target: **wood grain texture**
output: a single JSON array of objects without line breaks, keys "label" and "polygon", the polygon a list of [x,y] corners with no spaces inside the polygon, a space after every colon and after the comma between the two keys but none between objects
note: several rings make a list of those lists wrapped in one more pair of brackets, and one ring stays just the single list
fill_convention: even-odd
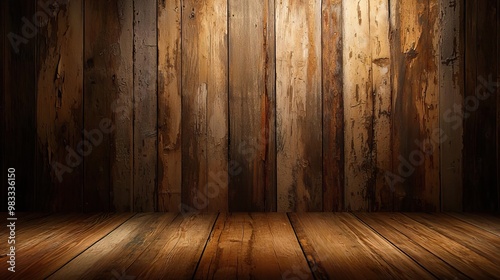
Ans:
[{"label": "wood grain texture", "polygon": [[457,213],[454,212],[450,213],[445,213],[453,217],[469,223],[478,227],[482,229],[490,232],[500,236],[500,217],[496,216],[483,214],[465,213]]},{"label": "wood grain texture", "polygon": [[322,125],[323,135],[323,151],[322,155],[323,159],[323,211],[342,211],[344,207],[344,128],[343,83],[343,10],[341,0],[329,0],[322,2],[322,69],[323,121]]},{"label": "wood grain texture", "polygon": [[[5,39],[7,36],[7,17],[8,19],[7,10],[8,1],[2,1],[0,4],[0,17],[1,15],[0,24],[1,24],[0,31],[0,35],[3,39],[1,40],[0,47],[0,67],[1,65],[0,74],[0,119],[1,117],[0,126],[0,153],[5,156],[6,130],[5,99],[7,90],[5,81],[6,75],[5,69],[7,69],[6,56],[6,49],[10,47],[7,42],[9,41]],[[7,176],[6,157],[0,157],[0,176],[5,179]],[[6,198],[5,191],[0,194],[0,200],[5,202]]]},{"label": "wood grain texture", "polygon": [[435,255],[428,251],[417,242],[413,241],[411,238],[400,232],[388,222],[386,218],[379,217],[380,215],[373,213],[356,213],[355,216],[385,239],[422,266],[433,275],[439,279],[471,279],[452,266],[448,264]]},{"label": "wood grain texture", "polygon": [[370,0],[370,33],[371,55],[371,67],[373,99],[373,151],[374,177],[371,188],[370,201],[370,205],[369,209],[373,211],[389,211],[393,209],[393,192],[385,177],[385,173],[392,170],[392,112],[391,67],[391,50],[389,38],[390,27],[389,18],[389,1],[385,0]]},{"label": "wood grain texture", "polygon": [[157,0],[134,0],[134,21],[133,25],[134,35],[134,76],[133,80],[134,96],[134,149],[133,156],[134,160],[133,177],[133,207],[134,211],[153,211],[157,209],[157,124],[158,119],[157,110],[158,101],[157,98],[157,41]]},{"label": "wood grain texture", "polygon": [[[351,214],[347,213],[301,213],[296,215],[292,222],[295,229],[300,228],[304,231],[310,244],[315,250],[323,268],[329,278],[350,279],[380,279],[397,278],[404,274],[406,278],[433,279],[431,275],[406,255],[396,250],[393,246],[362,223]],[[308,255],[309,251],[304,253]]]},{"label": "wood grain texture", "polygon": [[227,195],[228,177],[228,87],[227,3],[221,0],[198,1],[190,0],[183,3],[182,22],[182,123],[182,187],[182,203],[197,210],[208,211],[228,211]]},{"label": "wood grain texture", "polygon": [[229,159],[231,163],[240,166],[238,174],[229,174],[229,211],[271,211],[276,209],[276,187],[275,113],[274,115],[275,101],[274,74],[275,69],[274,23],[274,0],[240,2],[233,0],[228,2],[229,24],[229,103],[230,135]]},{"label": "wood grain texture", "polygon": [[395,17],[391,24],[392,35],[391,42],[393,53],[392,57],[393,93],[393,166],[395,178],[391,178],[390,183],[395,192],[395,205],[394,210],[417,211],[435,211],[439,209],[440,186],[439,173],[439,151],[440,143],[443,138],[439,132],[439,87],[438,22],[439,5],[437,0],[432,0],[425,3],[417,0],[391,3],[391,14]]},{"label": "wood grain texture", "polygon": [[463,175],[462,162],[463,140],[463,119],[458,117],[454,109],[458,107],[463,107],[464,94],[463,63],[464,59],[463,22],[465,20],[462,15],[464,10],[463,1],[456,1],[454,5],[450,5],[449,1],[443,0],[439,2],[440,8],[440,14],[439,18],[440,26],[440,39],[439,44],[440,50],[439,79],[440,93],[439,97],[440,127],[443,132],[447,137],[447,140],[442,143],[440,151],[441,195],[441,211],[462,211]]},{"label": "wood grain texture", "polygon": [[373,194],[374,177],[373,152],[373,101],[371,69],[372,61],[370,34],[370,1],[359,1],[356,6],[349,1],[344,1],[343,10],[344,29],[343,48],[344,103],[345,125],[344,133],[345,149],[345,209],[355,211],[368,210]]},{"label": "wood grain texture", "polygon": [[287,217],[285,213],[250,214],[239,213],[235,214],[220,214],[193,279],[292,279],[299,277],[299,279],[313,279],[306,261],[297,241]]},{"label": "wood grain texture", "polygon": [[322,139],[321,50],[321,2],[316,0],[311,2],[281,1],[276,4],[276,75],[277,152],[277,189],[278,211],[322,211]]},{"label": "wood grain texture", "polygon": [[181,123],[182,119],[181,84],[181,0],[168,0],[166,1],[158,1],[158,121],[158,211],[178,211],[181,202],[182,176]]},{"label": "wood grain texture", "polygon": [[[36,240],[38,242],[19,248],[17,253],[30,257],[24,258],[19,258],[16,263],[16,272],[15,274],[3,269],[0,273],[1,279],[20,279],[18,278],[29,279],[46,278],[75,257],[119,226],[134,214],[128,213],[126,214],[104,214],[84,215],[82,214],[74,215],[71,220],[67,219],[50,219],[38,227],[33,229],[28,236],[19,236],[24,238],[18,240],[20,244]],[[32,233],[46,231],[37,236]]]}]

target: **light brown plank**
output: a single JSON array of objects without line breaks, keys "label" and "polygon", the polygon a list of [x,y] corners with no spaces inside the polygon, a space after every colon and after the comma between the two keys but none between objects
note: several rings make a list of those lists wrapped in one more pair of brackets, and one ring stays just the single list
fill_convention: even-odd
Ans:
[{"label": "light brown plank", "polygon": [[48,279],[93,279],[100,278],[100,279],[116,277],[116,274],[121,275],[127,272],[127,268],[144,252],[150,249],[151,242],[164,232],[174,219],[177,214],[169,213],[151,213],[147,214],[137,214],[84,252],[59,269],[56,273],[52,274]]},{"label": "light brown plank", "polygon": [[206,214],[189,214],[185,216],[180,215],[150,243],[148,249],[143,252],[133,263],[127,270],[127,275],[135,276],[139,279],[191,279],[195,273],[195,269],[200,259],[217,217],[216,213]]},{"label": "light brown plank", "polygon": [[201,1],[190,0],[183,2],[182,23],[182,117],[182,173],[182,203],[197,210],[208,211],[227,211],[228,133],[227,104],[228,100],[227,81],[228,76],[227,63],[227,2],[220,0],[213,0]]},{"label": "light brown plank", "polygon": [[302,252],[287,217],[285,213],[250,214],[239,213],[235,214],[220,214],[194,277],[196,279],[278,279],[293,279],[293,277],[301,277],[298,279],[313,279]]},{"label": "light brown plank", "polygon": [[464,92],[463,67],[463,57],[464,50],[463,33],[464,31],[462,22],[465,20],[462,15],[464,7],[462,1],[456,1],[452,6],[447,0],[440,0],[440,54],[439,77],[440,94],[439,99],[440,123],[440,127],[448,139],[441,144],[440,152],[441,162],[440,161],[441,184],[441,211],[462,211],[462,196],[463,188],[462,175],[463,125],[463,120],[454,110],[458,107],[463,107]]},{"label": "light brown plank", "polygon": [[439,279],[469,279],[468,277],[426,249],[406,235],[400,232],[388,222],[386,218],[381,216],[377,213],[356,213],[355,216],[365,223],[385,239],[391,243]]},{"label": "light brown plank", "polygon": [[179,211],[179,206],[181,202],[182,167],[181,132],[181,118],[182,114],[181,93],[181,0],[168,0],[166,1],[158,1],[158,121],[158,211]]},{"label": "light brown plank", "polygon": [[277,189],[278,211],[322,211],[322,146],[321,49],[321,0],[304,2],[285,0],[276,3],[276,55],[277,151]]},{"label": "light brown plank", "polygon": [[156,182],[157,168],[157,104],[157,30],[157,0],[134,0],[134,22],[133,26],[134,34],[134,84],[134,146],[133,158],[134,162],[133,179],[133,211],[153,211],[157,209],[157,203],[156,192],[157,186]]},{"label": "light brown plank", "polygon": [[385,0],[370,0],[370,34],[372,79],[373,101],[373,153],[374,157],[373,161],[374,167],[374,186],[371,186],[370,199],[370,210],[378,210],[389,211],[393,209],[393,192],[385,177],[386,171],[392,171],[392,150],[391,146],[392,140],[392,109],[391,70],[391,55],[389,29],[389,1]]},{"label": "light brown plank", "polygon": [[267,79],[273,79],[274,71],[274,0],[258,1],[243,1],[230,0],[229,5],[229,94],[230,141],[229,153],[230,161],[239,166],[237,174],[230,174],[229,193],[229,211],[263,211],[276,209],[275,184],[276,173],[275,150],[275,119],[274,115],[275,101],[274,80]]},{"label": "light brown plank", "polygon": [[455,240],[451,239],[428,227],[417,222],[401,213],[379,213],[379,219],[383,219],[386,223],[413,241],[467,276],[474,279],[496,278],[499,275],[500,267],[491,259],[483,257]]},{"label": "light brown plank", "polygon": [[481,228],[481,229],[486,230],[499,236],[500,236],[500,217],[489,214],[484,214],[462,213],[457,213],[451,212],[446,214]]},{"label": "light brown plank", "polygon": [[[16,273],[12,274],[5,270],[0,271],[0,276],[3,279],[41,279],[49,276],[69,261],[85,250],[119,226],[134,214],[129,213],[125,214],[96,214],[91,216],[79,214],[71,216],[72,220],[64,219],[64,216],[50,220],[36,228],[26,232],[28,239],[17,239],[20,244],[26,243],[16,251],[16,256],[27,256],[16,258]],[[4,274],[8,272],[9,275]]]},{"label": "light brown plank", "polygon": [[[405,277],[406,278],[430,279],[434,277],[423,269],[411,259],[370,229],[351,214],[347,213],[303,213],[299,214],[291,214],[294,229],[301,229],[305,233],[307,242],[314,249],[321,265],[328,277],[342,279],[384,279]],[[311,253],[306,251],[306,255]]]},{"label": "light brown plank", "polygon": [[343,44],[342,46],[343,35],[342,0],[329,0],[327,1],[322,1],[322,71],[323,117],[323,155],[323,211],[340,211],[344,209],[344,120],[343,95]]}]

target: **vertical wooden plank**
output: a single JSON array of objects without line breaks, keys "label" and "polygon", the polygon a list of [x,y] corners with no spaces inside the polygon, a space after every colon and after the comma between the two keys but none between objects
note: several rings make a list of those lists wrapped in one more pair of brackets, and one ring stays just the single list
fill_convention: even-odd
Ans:
[{"label": "vertical wooden plank", "polygon": [[[0,17],[1,15],[0,24],[0,35],[2,39],[0,46],[0,67],[1,65],[0,74],[0,131],[0,154],[4,156],[0,156],[0,175],[3,178],[7,178],[6,156],[5,145],[6,135],[5,126],[6,122],[5,107],[5,100],[6,92],[5,81],[7,65],[5,60],[6,54],[6,48],[10,47],[8,43],[7,36],[7,9],[8,1],[0,1]],[[6,190],[0,192],[0,201],[6,201]]]},{"label": "vertical wooden plank", "polygon": [[220,0],[199,1],[189,0],[183,2],[182,21],[182,133],[182,195],[182,204],[203,211],[227,211],[228,133],[228,105],[227,34],[227,2]]},{"label": "vertical wooden plank", "polygon": [[158,207],[159,211],[178,211],[181,202],[182,166],[181,162],[182,158],[181,141],[181,110],[182,106],[181,101],[181,0],[166,0],[164,1],[158,1],[158,119]]},{"label": "vertical wooden plank", "polygon": [[359,1],[356,5],[349,1],[344,0],[343,5],[344,32],[343,49],[344,69],[343,67],[344,82],[343,86],[344,94],[345,132],[344,136],[345,146],[345,205],[346,209],[355,211],[368,209],[370,200],[372,196],[372,188],[374,181],[373,154],[373,102],[371,68],[370,27],[369,1]]},{"label": "vertical wooden plank", "polygon": [[277,181],[278,211],[322,211],[322,153],[320,147],[322,147],[322,118],[321,73],[321,1],[317,0],[308,2],[284,0],[276,4],[276,80],[277,126]]},{"label": "vertical wooden plank", "polygon": [[[39,65],[37,81],[37,134],[38,150],[43,161],[39,167],[41,172],[37,176],[37,184],[44,190],[49,191],[45,194],[40,193],[40,197],[45,197],[42,208],[54,211],[82,211],[83,163],[82,146],[83,110],[82,105],[83,93],[83,18],[82,1],[73,1],[69,3],[63,3],[54,10],[46,10],[39,6],[38,13],[46,15],[48,20],[46,27],[40,29],[38,42],[39,46],[37,54]],[[47,11],[51,12],[50,16]]]},{"label": "vertical wooden plank", "polygon": [[393,208],[393,193],[385,178],[386,171],[392,171],[392,150],[391,146],[392,140],[391,134],[392,124],[391,120],[392,108],[391,71],[390,67],[391,63],[391,49],[389,39],[389,1],[385,0],[370,0],[370,21],[371,55],[373,99],[373,135],[374,139],[373,148],[373,163],[375,167],[374,173],[375,179],[374,185],[372,190],[370,210],[380,210],[391,211]]},{"label": "vertical wooden plank", "polygon": [[344,117],[343,94],[343,31],[342,0],[327,0],[322,2],[322,74],[323,108],[323,207],[323,211],[340,211],[344,209]]},{"label": "vertical wooden plank", "polygon": [[[25,21],[31,21],[35,12],[35,2],[26,0],[20,1],[6,1],[5,20],[5,29],[7,37],[5,39],[5,72],[4,83],[5,91],[3,96],[4,100],[4,122],[5,152],[2,156],[5,162],[6,168],[16,168],[16,211],[29,211],[35,209],[35,185],[33,180],[35,171],[34,157],[35,153],[36,109],[36,71],[35,67],[36,39],[37,27],[26,27]],[[6,211],[6,201],[7,189],[3,189],[1,197],[3,204],[3,211]],[[7,179],[7,169],[3,169],[0,174]],[[41,193],[44,199],[48,198],[48,193]]]},{"label": "vertical wooden plank", "polygon": [[391,186],[395,191],[395,210],[410,210],[433,211],[438,210],[440,194],[439,167],[439,149],[440,143],[443,138],[439,130],[439,114],[438,109],[439,93],[438,56],[439,50],[437,36],[439,4],[436,0],[425,2],[412,0],[403,2],[396,1],[390,14],[396,17],[392,24],[397,32],[392,39],[393,51],[393,120],[393,168],[396,174],[388,179]]},{"label": "vertical wooden plank", "polygon": [[446,211],[462,211],[462,173],[463,127],[462,123],[463,119],[457,116],[453,109],[457,107],[463,107],[463,97],[462,59],[463,55],[462,28],[462,17],[463,7],[461,1],[455,1],[453,5],[447,0],[440,0],[439,4],[440,8],[440,35],[440,56],[439,75],[440,89],[439,99],[440,127],[448,139],[441,144],[440,155],[441,185],[441,210]]},{"label": "vertical wooden plank", "polygon": [[229,209],[236,212],[263,211],[275,208],[274,204],[275,198],[270,190],[276,188],[269,177],[275,177],[274,122],[274,92],[273,83],[268,81],[270,73],[275,70],[272,66],[274,62],[274,30],[270,21],[274,23],[274,1],[242,1],[229,0],[229,92],[230,146],[229,151],[230,161],[239,164],[241,171],[230,178],[229,191]]},{"label": "vertical wooden plank", "polygon": [[156,189],[157,171],[157,122],[158,120],[157,111],[157,5],[156,0],[134,0],[134,96],[134,152],[133,156],[134,162],[133,207],[134,211],[153,211],[157,209]]},{"label": "vertical wooden plank", "polygon": [[[497,97],[497,154],[497,201],[498,205],[497,212],[500,212],[500,66],[497,70],[497,75],[496,79],[497,89],[496,93]],[[500,0],[497,3],[497,33],[500,33]],[[497,34],[497,45],[496,43],[497,51],[497,61],[500,61],[500,34]]]}]

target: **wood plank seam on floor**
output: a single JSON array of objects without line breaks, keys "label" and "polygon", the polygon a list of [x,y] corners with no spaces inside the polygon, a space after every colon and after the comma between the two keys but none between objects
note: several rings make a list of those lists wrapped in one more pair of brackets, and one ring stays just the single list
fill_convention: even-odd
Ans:
[{"label": "wood plank seam on floor", "polygon": [[105,235],[104,235],[100,238],[94,242],[89,246],[85,249],[80,252],[72,258],[62,265],[56,270],[49,274],[46,278],[46,279],[51,277],[51,276],[55,274],[64,267],[68,264],[72,262],[73,260],[77,258],[84,253],[94,246],[96,244],[108,236],[113,232],[119,228],[124,224],[130,220],[138,214],[136,213],[135,213],[114,228]]},{"label": "wood plank seam on floor", "polygon": [[[451,213],[447,213],[445,212],[444,214],[452,218],[466,223],[476,227],[480,229],[481,230],[486,231],[490,233],[494,234],[500,237],[500,233],[496,232],[492,230],[487,227],[481,226],[475,223],[470,222],[468,219],[466,219],[455,216]],[[466,214],[462,213],[460,214],[464,215]],[[497,217],[493,216],[491,217],[495,217],[495,218]]]},{"label": "wood plank seam on floor", "polygon": [[[215,226],[220,216],[220,212],[218,212],[216,217],[213,223],[210,231],[205,242],[203,249],[200,255],[195,268],[193,271],[191,279],[194,279],[197,271],[208,244],[211,239],[212,235],[214,231]],[[218,243],[219,243],[220,237],[219,235],[218,239]]]}]

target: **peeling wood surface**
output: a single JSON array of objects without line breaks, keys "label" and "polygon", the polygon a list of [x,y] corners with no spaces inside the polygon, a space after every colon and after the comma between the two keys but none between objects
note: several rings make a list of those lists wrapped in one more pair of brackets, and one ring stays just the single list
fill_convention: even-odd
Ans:
[{"label": "peeling wood surface", "polygon": [[310,2],[284,1],[277,2],[276,9],[276,67],[277,163],[277,189],[278,211],[322,211],[322,141],[321,56],[321,2],[317,0]]},{"label": "peeling wood surface", "polygon": [[232,165],[238,165],[239,169],[235,174],[229,174],[229,208],[233,211],[271,211],[276,209],[275,182],[276,175],[275,140],[275,117],[274,113],[275,103],[274,78],[274,0],[267,1],[229,1],[229,63],[229,105],[230,135],[229,159]]},{"label": "peeling wood surface", "polygon": [[182,170],[182,142],[181,125],[182,121],[181,84],[181,0],[169,0],[165,1],[158,1],[158,121],[158,211],[178,211],[181,202]]}]

